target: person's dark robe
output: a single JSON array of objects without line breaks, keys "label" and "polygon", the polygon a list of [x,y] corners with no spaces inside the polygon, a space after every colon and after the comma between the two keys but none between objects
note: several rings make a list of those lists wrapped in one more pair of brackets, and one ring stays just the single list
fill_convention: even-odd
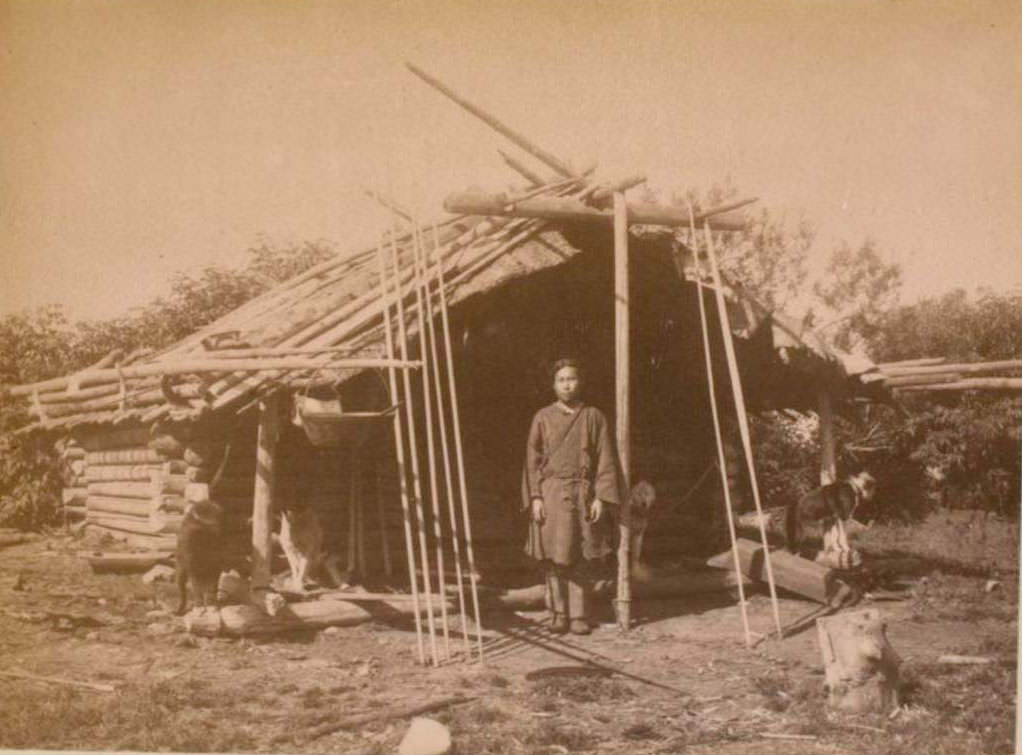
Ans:
[{"label": "person's dark robe", "polygon": [[[599,522],[587,522],[588,505],[595,497],[607,504],[619,504],[619,478],[614,450],[605,417],[597,408],[581,405],[571,411],[558,401],[537,412],[533,419],[527,443],[523,488],[523,503],[530,516],[529,534],[525,550],[530,557],[560,566],[573,567],[582,559],[599,559],[610,553],[612,537],[611,513],[605,509]],[[544,502],[546,518],[542,524],[531,521],[531,500],[540,497]]]}]

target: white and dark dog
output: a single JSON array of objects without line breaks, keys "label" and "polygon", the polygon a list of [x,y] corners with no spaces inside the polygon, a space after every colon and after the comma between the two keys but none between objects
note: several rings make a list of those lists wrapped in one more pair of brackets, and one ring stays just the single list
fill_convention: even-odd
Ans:
[{"label": "white and dark dog", "polygon": [[295,592],[304,592],[307,584],[323,573],[331,579],[335,588],[342,585],[346,582],[338,567],[338,560],[335,554],[328,553],[324,546],[324,532],[319,516],[314,507],[306,504],[288,506],[281,511],[280,531],[277,538],[287,559],[291,573],[291,586]]}]

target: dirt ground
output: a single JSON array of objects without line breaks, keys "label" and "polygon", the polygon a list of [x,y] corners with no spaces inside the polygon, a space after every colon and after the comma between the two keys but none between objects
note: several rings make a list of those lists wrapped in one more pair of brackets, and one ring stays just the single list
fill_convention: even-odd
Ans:
[{"label": "dirt ground", "polygon": [[[815,629],[745,649],[739,610],[730,594],[635,603],[636,628],[625,636],[612,626],[608,608],[592,636],[557,638],[542,629],[543,613],[493,613],[484,620],[486,663],[464,662],[462,635],[450,637],[453,661],[435,669],[417,665],[414,628],[376,623],[271,639],[205,639],[189,636],[171,610],[174,598],[171,584],[144,585],[140,575],[95,575],[76,554],[87,545],[67,535],[55,535],[0,550],[0,670],[113,686],[107,691],[0,676],[0,746],[10,748],[266,752],[393,752],[408,724],[407,718],[372,723],[316,737],[314,729],[352,715],[388,710],[459,694],[468,700],[430,714],[450,727],[458,753],[674,752],[775,753],[967,753],[1012,751],[1017,623],[1017,574],[1006,567],[957,568],[931,559],[889,583],[897,600],[863,601],[887,617],[889,640],[904,660],[904,704],[892,718],[834,716],[825,711],[823,676]],[[773,624],[769,598],[758,591],[748,601],[753,629],[766,634]],[[782,622],[794,621],[816,606],[787,595],[779,601]],[[993,663],[967,666],[940,665],[937,658],[948,653],[989,657]],[[949,520],[948,535],[960,531]]]}]

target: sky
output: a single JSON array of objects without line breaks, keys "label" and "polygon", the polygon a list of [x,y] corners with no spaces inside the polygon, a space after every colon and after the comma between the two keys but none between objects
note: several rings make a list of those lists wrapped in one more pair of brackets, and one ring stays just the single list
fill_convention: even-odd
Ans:
[{"label": "sky", "polygon": [[408,73],[403,64],[409,59],[576,167],[597,160],[602,178],[644,173],[653,189],[706,188],[726,180],[782,218],[809,220],[818,230],[811,263],[819,270],[836,244],[874,240],[884,257],[903,266],[906,301],[958,288],[1022,286],[1022,4],[1012,0],[740,1],[402,0],[314,2],[0,0],[0,315],[59,302],[73,319],[119,316],[165,292],[174,271],[196,272],[208,264],[241,264],[252,245],[327,240],[343,251],[371,244],[389,219],[362,191],[377,187],[428,217],[441,217],[445,194],[472,186],[500,190],[514,179],[495,152],[507,142]]}]

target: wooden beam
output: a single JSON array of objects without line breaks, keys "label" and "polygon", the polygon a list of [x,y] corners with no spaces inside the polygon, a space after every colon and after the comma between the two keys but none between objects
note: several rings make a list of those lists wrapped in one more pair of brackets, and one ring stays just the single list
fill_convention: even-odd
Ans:
[{"label": "wooden beam", "polygon": [[261,400],[257,447],[257,465],[254,486],[252,524],[252,542],[251,589],[253,598],[257,598],[257,592],[269,590],[271,582],[272,542],[272,526],[275,468],[275,454],[279,431],[280,394],[273,394]]},{"label": "wooden beam", "polygon": [[[616,193],[622,192],[646,182],[646,177],[642,175],[631,176],[602,186],[593,187],[592,192],[588,195],[588,199],[595,203],[598,203],[613,198]],[[582,198],[586,198],[584,192]]]},{"label": "wooden beam", "polygon": [[491,114],[480,108],[455,92],[441,82],[413,64],[407,61],[406,66],[410,71],[432,87],[478,118],[522,149],[529,153],[559,174],[566,177],[572,177],[576,176],[575,172],[563,161],[532,142],[523,135],[507,126]]},{"label": "wooden beam", "polygon": [[914,366],[888,367],[882,368],[882,372],[891,377],[900,377],[929,375],[955,372],[967,374],[980,374],[1003,371],[1022,370],[1022,360],[1003,360],[984,362],[943,364],[928,366]]},{"label": "wooden beam", "polygon": [[826,388],[820,388],[818,395],[818,406],[820,449],[820,480],[823,485],[835,482],[837,478],[834,427],[834,420],[832,400],[830,395]]},{"label": "wooden beam", "polygon": [[[486,194],[478,192],[463,192],[449,195],[444,202],[444,209],[450,213],[527,218],[613,224],[613,211],[589,206],[577,199],[544,196],[515,201],[502,194]],[[673,227],[689,224],[685,208],[637,202],[628,204],[629,222],[634,225],[661,225]],[[745,220],[737,215],[717,212],[712,209],[696,217],[697,222],[707,224],[714,231],[739,231],[746,227]]]},{"label": "wooden beam", "polygon": [[917,384],[897,387],[896,390],[903,391],[942,391],[965,390],[1003,390],[1018,391],[1022,390],[1022,378],[971,378],[957,381],[928,385]]},{"label": "wooden beam", "polygon": [[72,378],[79,387],[116,382],[122,379],[132,379],[152,376],[208,372],[235,372],[281,370],[352,369],[371,369],[375,368],[420,366],[419,362],[376,358],[322,359],[292,358],[239,359],[186,359],[146,364],[113,369],[87,370],[68,377],[62,377],[12,388],[10,392],[12,396],[27,396],[34,392],[65,390]]},{"label": "wooden beam", "polygon": [[630,317],[628,252],[628,208],[623,191],[613,193],[614,230],[615,369],[616,403],[616,438],[624,489],[618,493],[623,499],[619,502],[620,518],[620,533],[618,553],[618,578],[617,615],[619,626],[624,632],[630,628],[630,532],[629,511],[630,469],[630,376],[629,367],[630,345],[629,341]]},{"label": "wooden beam", "polygon": [[929,357],[922,358],[882,363],[877,363],[876,366],[881,370],[885,371],[889,368],[893,368],[919,366],[928,366],[942,364],[947,360],[943,357]]}]

